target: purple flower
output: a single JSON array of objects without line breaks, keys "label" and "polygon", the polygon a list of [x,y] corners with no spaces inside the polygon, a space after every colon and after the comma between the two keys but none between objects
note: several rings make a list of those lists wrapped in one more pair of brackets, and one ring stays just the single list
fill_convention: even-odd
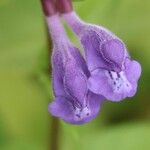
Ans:
[{"label": "purple flower", "polygon": [[64,14],[64,17],[67,22],[80,39],[81,42],[84,48],[86,57],[87,64],[90,71],[91,75],[88,81],[88,88],[93,92],[97,94],[103,95],[105,97],[109,100],[114,101],[119,101],[127,97],[131,97],[134,96],[137,90],[137,83],[140,77],[141,73],[141,68],[140,64],[136,61],[132,60],[128,53],[127,49],[124,43],[116,36],[108,30],[102,27],[94,25],[88,24],[86,24],[82,21],[79,18],[75,13],[76,12],[72,12]]},{"label": "purple flower", "polygon": [[53,51],[52,60],[53,76],[52,81],[53,79],[53,87],[55,99],[49,106],[49,111],[52,115],[60,118],[69,123],[74,124],[83,124],[88,122],[95,118],[98,113],[100,109],[101,104],[104,98],[89,91],[88,88],[88,78],[90,74],[86,65],[85,61],[81,55],[78,49],[73,46],[68,39],[64,32],[60,22],[58,16],[51,16],[53,17],[48,17],[47,19],[52,37],[53,43]]}]

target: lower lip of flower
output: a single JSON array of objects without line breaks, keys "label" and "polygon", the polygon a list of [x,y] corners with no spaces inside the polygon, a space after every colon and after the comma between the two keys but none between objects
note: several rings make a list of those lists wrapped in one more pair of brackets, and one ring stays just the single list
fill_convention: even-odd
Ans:
[{"label": "lower lip of flower", "polygon": [[105,73],[108,78],[109,84],[110,84],[112,88],[114,93],[128,92],[131,91],[132,87],[131,83],[130,83],[126,77],[125,73],[122,71],[118,73],[113,71],[106,71]]},{"label": "lower lip of flower", "polygon": [[77,100],[73,102],[71,102],[71,104],[73,107],[74,116],[76,121],[80,121],[85,118],[89,117],[91,113],[89,108],[87,103],[86,105],[85,103],[84,107],[81,103],[80,105],[80,101],[79,103]]},{"label": "lower lip of flower", "polygon": [[82,108],[77,108],[77,106],[74,113],[75,115],[75,120],[81,120],[90,116],[91,113],[89,108],[87,106],[85,107],[81,109]]}]

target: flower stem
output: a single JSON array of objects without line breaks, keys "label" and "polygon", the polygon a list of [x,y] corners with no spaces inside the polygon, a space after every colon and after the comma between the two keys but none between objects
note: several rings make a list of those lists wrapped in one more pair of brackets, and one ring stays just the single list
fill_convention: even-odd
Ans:
[{"label": "flower stem", "polygon": [[53,0],[41,0],[41,2],[43,10],[45,16],[51,16],[57,13],[57,11],[55,5],[55,1]]},{"label": "flower stem", "polygon": [[60,138],[59,140],[60,136],[60,123],[58,118],[54,118],[53,116],[51,124],[51,130],[50,128],[51,132],[50,136],[51,134],[50,139],[50,145],[49,150],[59,150],[59,144]]},{"label": "flower stem", "polygon": [[61,13],[67,13],[73,11],[72,0],[56,0],[57,10]]},{"label": "flower stem", "polygon": [[[50,129],[49,143],[48,150],[59,150],[59,143],[60,125],[59,120],[56,118],[52,117]],[[56,8],[54,4],[54,0],[41,0],[42,8],[45,16],[48,17],[55,15],[57,12]],[[49,30],[47,24],[48,23],[45,23],[47,36],[47,46],[49,51],[49,55],[48,59],[50,60],[51,59],[52,49],[52,41],[49,34]],[[49,72],[51,75],[52,70],[51,65],[49,65]]]}]

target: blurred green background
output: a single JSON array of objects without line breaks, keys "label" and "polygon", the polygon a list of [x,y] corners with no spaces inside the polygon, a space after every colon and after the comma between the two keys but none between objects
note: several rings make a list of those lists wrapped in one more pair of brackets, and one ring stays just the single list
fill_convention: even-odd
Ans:
[{"label": "blurred green background", "polygon": [[[52,99],[52,90],[50,86],[49,63],[49,54],[46,27],[41,9],[39,0],[0,0],[0,150],[52,150],[50,144],[53,139],[51,138],[56,138],[55,131],[51,131],[53,120],[47,110],[48,104]],[[120,103],[113,103],[109,102],[105,103],[99,116],[89,124],[81,126],[75,126],[67,124],[61,121],[59,123],[59,135],[58,142],[60,150],[146,150],[150,150],[150,104],[149,94],[150,84],[150,0],[83,0],[74,2],[75,8],[79,15],[86,21],[105,26],[114,32],[125,41],[132,57],[138,60],[142,64],[143,72],[140,80],[138,92],[134,98],[128,99]],[[76,40],[74,35],[68,30],[70,38],[76,43],[78,43]]]}]

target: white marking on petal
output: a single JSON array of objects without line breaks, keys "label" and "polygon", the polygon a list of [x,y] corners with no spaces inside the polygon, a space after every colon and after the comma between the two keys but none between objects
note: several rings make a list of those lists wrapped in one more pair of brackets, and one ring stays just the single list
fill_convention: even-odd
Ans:
[{"label": "white marking on petal", "polygon": [[76,108],[75,111],[75,120],[79,120],[78,121],[83,119],[89,117],[91,113],[90,109],[87,107],[82,108],[84,109]]},{"label": "white marking on petal", "polygon": [[129,81],[128,81],[124,72],[122,71],[119,73],[117,73],[113,71],[107,71],[105,72],[107,77],[108,77],[109,84],[110,84],[113,90],[113,92],[118,93],[127,93],[131,91],[132,87],[132,86]]}]

